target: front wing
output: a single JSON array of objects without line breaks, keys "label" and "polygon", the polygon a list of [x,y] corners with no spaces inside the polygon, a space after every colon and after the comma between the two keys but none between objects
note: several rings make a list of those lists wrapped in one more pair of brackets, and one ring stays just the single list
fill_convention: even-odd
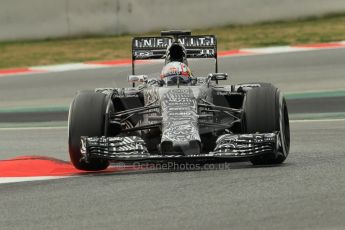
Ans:
[{"label": "front wing", "polygon": [[85,161],[91,158],[99,158],[117,161],[158,161],[181,160],[206,160],[219,159],[239,161],[256,156],[277,152],[280,145],[280,136],[278,131],[274,133],[254,134],[227,134],[220,136],[216,142],[216,147],[212,152],[194,155],[184,155],[180,153],[177,153],[173,155],[166,155],[150,154],[146,148],[144,140],[138,136],[116,137],[81,137],[81,152],[84,156]]}]

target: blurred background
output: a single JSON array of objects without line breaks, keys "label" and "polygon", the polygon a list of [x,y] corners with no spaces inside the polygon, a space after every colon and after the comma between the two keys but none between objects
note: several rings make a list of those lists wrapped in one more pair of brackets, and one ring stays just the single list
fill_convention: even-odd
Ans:
[{"label": "blurred background", "polygon": [[219,41],[219,50],[226,50],[244,48],[303,44],[339,41],[344,40],[345,32],[345,2],[341,0],[332,0],[328,1],[316,0],[218,0],[213,1],[205,0],[51,0],[30,0],[25,2],[18,0],[1,0],[0,15],[0,69],[78,62],[120,59],[126,59],[130,58],[131,35],[158,35],[160,30],[175,29],[184,29],[193,30],[194,34],[216,34]]},{"label": "blurred background", "polygon": [[[217,0],[213,1],[203,0],[84,0],[29,0],[24,2],[19,0],[0,0],[0,84],[0,116],[2,123],[26,121],[67,121],[68,106],[77,90],[88,89],[99,87],[128,87],[126,80],[131,71],[129,67],[131,55],[131,37],[137,36],[159,35],[159,30],[180,29],[192,30],[194,34],[215,34],[218,39],[218,49],[220,53],[250,54],[255,53],[277,53],[272,55],[225,58],[220,59],[220,71],[229,73],[231,77],[227,84],[233,83],[267,81],[276,85],[286,93],[292,113],[307,114],[336,112],[337,116],[345,110],[339,105],[345,101],[344,94],[345,84],[343,67],[345,39],[345,0],[324,0]],[[213,62],[202,60],[189,62],[195,75],[200,76],[213,71]],[[162,67],[161,63],[147,66],[138,64],[138,72],[154,76],[158,76]],[[323,51],[285,53],[286,51],[307,50],[327,48]]]},{"label": "blurred background", "polygon": [[212,1],[206,0],[99,0],[29,0],[24,2],[20,0],[1,0],[0,17],[1,26],[0,41],[35,39],[60,38],[90,35],[115,35],[156,31],[163,29],[202,29],[219,26],[259,23],[263,22],[289,20],[303,18],[318,17],[326,15],[345,12],[345,2],[341,0],[267,0],[263,1],[257,0],[216,0]]}]

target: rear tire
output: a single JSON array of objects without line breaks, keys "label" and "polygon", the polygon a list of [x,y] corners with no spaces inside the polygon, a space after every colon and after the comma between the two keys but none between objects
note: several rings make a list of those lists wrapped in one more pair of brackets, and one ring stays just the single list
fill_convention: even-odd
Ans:
[{"label": "rear tire", "polygon": [[266,83],[261,87],[251,89],[247,92],[244,105],[244,128],[245,133],[271,133],[276,131],[280,131],[281,146],[276,153],[271,153],[252,158],[251,162],[255,165],[280,164],[284,162],[289,152],[290,144],[290,135],[288,111],[287,109],[286,102],[281,92],[274,86]]},{"label": "rear tire", "polygon": [[71,161],[75,168],[80,170],[93,171],[103,170],[107,168],[109,164],[108,160],[98,159],[89,159],[87,162],[82,159],[82,155],[80,151],[81,143],[80,136],[103,136],[105,131],[105,115],[107,104],[106,95],[101,93],[97,93],[92,91],[80,91],[77,95],[72,102],[69,110],[68,131],[69,153]]}]

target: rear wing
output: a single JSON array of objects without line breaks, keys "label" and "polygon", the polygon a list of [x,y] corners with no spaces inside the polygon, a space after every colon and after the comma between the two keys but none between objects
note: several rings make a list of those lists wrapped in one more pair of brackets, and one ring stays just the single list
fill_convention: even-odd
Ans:
[{"label": "rear wing", "polygon": [[[135,74],[134,68],[134,64],[136,60],[163,59],[166,57],[166,53],[167,49],[174,41],[178,41],[185,47],[186,51],[186,58],[214,58],[216,61],[216,73],[217,71],[217,41],[215,35],[199,35],[195,36],[189,35],[180,35],[172,37],[167,36],[157,37],[134,37],[132,40],[132,74]],[[165,33],[169,35],[169,33]]]}]

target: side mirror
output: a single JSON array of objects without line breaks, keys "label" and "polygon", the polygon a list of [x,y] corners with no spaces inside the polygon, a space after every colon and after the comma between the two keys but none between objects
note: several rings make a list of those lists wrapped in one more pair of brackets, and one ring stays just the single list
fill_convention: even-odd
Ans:
[{"label": "side mirror", "polygon": [[135,83],[133,84],[138,83],[146,83],[148,80],[148,76],[146,75],[129,75],[128,78],[128,82]]},{"label": "side mirror", "polygon": [[228,74],[226,73],[210,73],[208,76],[209,79],[215,81],[223,80],[227,80],[228,76]]}]

